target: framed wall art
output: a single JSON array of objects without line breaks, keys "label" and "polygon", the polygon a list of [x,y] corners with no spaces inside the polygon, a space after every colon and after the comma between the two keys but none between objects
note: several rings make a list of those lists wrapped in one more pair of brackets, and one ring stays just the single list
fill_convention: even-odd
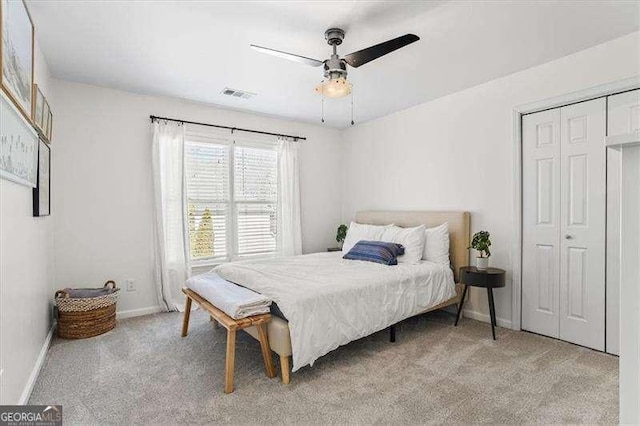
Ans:
[{"label": "framed wall art", "polygon": [[48,122],[49,117],[50,109],[48,102],[45,97],[44,99],[43,97],[43,102],[42,123],[42,128],[43,134],[46,138],[46,134]]},{"label": "framed wall art", "polygon": [[33,217],[47,216],[50,215],[50,190],[51,188],[50,181],[51,153],[49,145],[41,139],[39,141],[37,176],[37,186],[33,190]]},{"label": "framed wall art", "polygon": [[0,85],[21,113],[30,123],[33,119],[32,114],[34,66],[34,27],[25,2],[21,0],[0,0],[0,65],[2,72]]},{"label": "framed wall art", "polygon": [[47,121],[46,134],[46,138],[48,143],[51,143],[52,139],[53,118],[53,113],[49,110],[48,118]]},{"label": "framed wall art", "polygon": [[37,183],[38,145],[38,136],[35,130],[3,91],[0,98],[0,177],[17,183],[35,188]]},{"label": "framed wall art", "polygon": [[38,85],[34,83],[34,90],[33,88],[34,95],[33,110],[32,115],[33,119],[33,123],[37,130],[42,134],[43,136],[46,128],[46,123],[44,115],[44,107],[45,99],[43,94]]}]

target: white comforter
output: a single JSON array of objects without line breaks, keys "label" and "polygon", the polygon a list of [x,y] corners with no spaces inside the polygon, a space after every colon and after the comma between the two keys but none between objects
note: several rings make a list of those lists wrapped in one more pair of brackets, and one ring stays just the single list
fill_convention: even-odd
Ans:
[{"label": "white comforter", "polygon": [[293,356],[293,371],[313,362],[330,351],[349,342],[366,336],[421,312],[454,296],[455,286],[452,271],[448,266],[425,261],[415,265],[403,264],[387,266],[369,262],[341,259],[341,253],[319,253],[275,259],[236,262],[220,265],[213,270],[223,278],[262,294],[275,302],[289,322]]}]

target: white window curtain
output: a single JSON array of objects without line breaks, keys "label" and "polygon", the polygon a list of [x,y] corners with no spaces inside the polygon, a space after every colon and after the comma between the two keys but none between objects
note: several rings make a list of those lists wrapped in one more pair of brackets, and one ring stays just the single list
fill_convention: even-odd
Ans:
[{"label": "white window curtain", "polygon": [[184,297],[181,290],[190,272],[189,257],[186,250],[185,237],[185,185],[184,162],[184,126],[180,123],[156,120],[153,124],[152,161],[154,184],[155,206],[155,248],[157,292],[160,304],[170,311],[184,311]]},{"label": "white window curtain", "polygon": [[278,138],[278,201],[277,224],[278,254],[281,256],[290,256],[302,254],[300,194],[299,179],[298,147],[299,143],[285,138]]}]

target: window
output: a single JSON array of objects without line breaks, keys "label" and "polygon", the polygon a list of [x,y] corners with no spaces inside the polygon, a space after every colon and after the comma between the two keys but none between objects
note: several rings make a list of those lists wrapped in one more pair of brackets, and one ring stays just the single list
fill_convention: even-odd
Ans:
[{"label": "window", "polygon": [[275,254],[277,237],[277,153],[275,144],[246,139],[232,139],[232,136],[194,128],[187,128],[185,140],[185,163],[187,196],[187,225],[191,260],[196,264],[216,263],[254,256],[267,256]]}]

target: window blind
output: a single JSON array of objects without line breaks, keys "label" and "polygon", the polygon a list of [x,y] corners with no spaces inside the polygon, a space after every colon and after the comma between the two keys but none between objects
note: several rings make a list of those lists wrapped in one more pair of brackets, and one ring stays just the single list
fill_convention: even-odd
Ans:
[{"label": "window blind", "polygon": [[234,150],[234,195],[237,232],[237,252],[238,256],[249,255],[267,254],[276,252],[277,219],[276,215],[277,193],[277,153],[274,149],[270,149],[242,146],[236,146]]},{"label": "window blind", "polygon": [[275,145],[255,143],[244,141],[235,143],[229,139],[187,129],[185,145],[185,165],[187,210],[186,217],[191,259],[197,263],[226,261],[244,257],[275,254],[277,247],[277,153]]},{"label": "window blind", "polygon": [[213,143],[187,141],[185,145],[185,160],[187,199],[187,225],[189,236],[190,255],[193,260],[228,258],[227,241],[228,236],[229,184],[229,146]]}]

